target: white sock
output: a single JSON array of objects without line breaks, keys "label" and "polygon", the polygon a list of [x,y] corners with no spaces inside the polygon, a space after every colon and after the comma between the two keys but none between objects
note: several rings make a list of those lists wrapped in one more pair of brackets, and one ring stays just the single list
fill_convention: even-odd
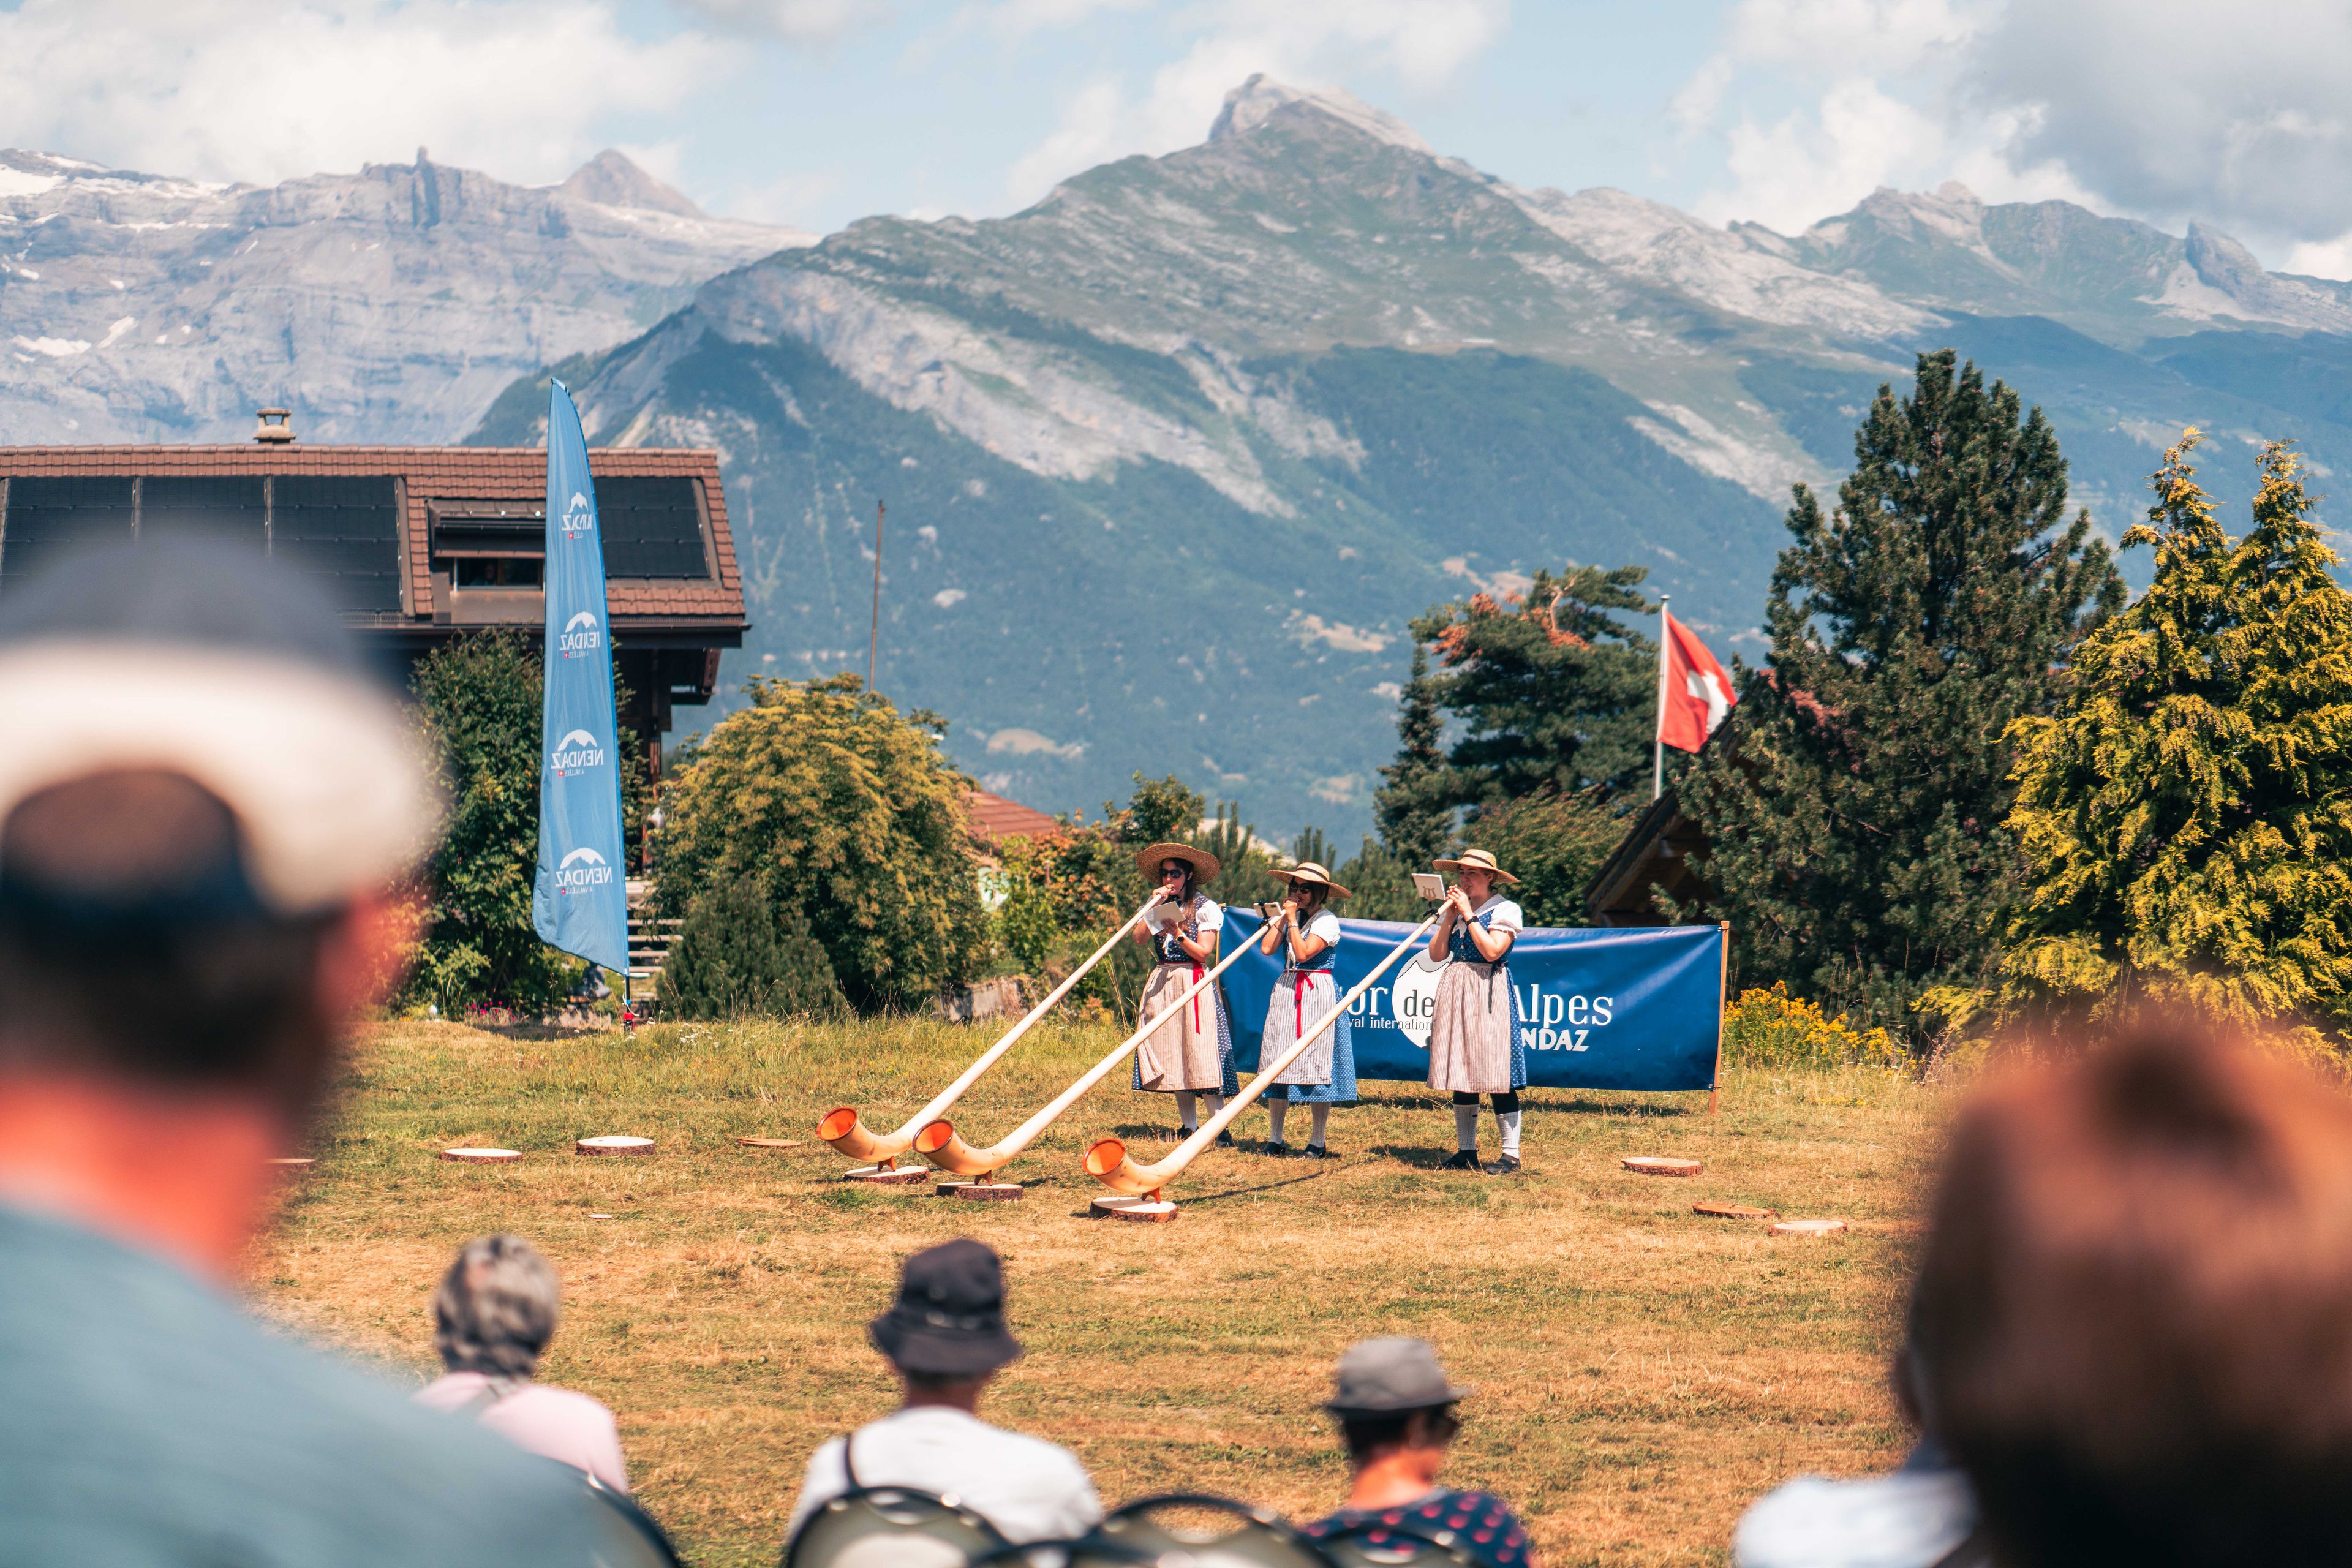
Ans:
[{"label": "white sock", "polygon": [[1502,1152],[1506,1157],[1516,1157],[1519,1154],[1522,1111],[1498,1113],[1498,1121],[1501,1127]]},{"label": "white sock", "polygon": [[1187,1132],[1197,1131],[1198,1116],[1195,1094],[1192,1091],[1178,1091],[1175,1096],[1181,1129]]},{"label": "white sock", "polygon": [[1462,1152],[1475,1152],[1476,1148],[1477,1124],[1479,1107],[1474,1103],[1467,1105],[1457,1104],[1454,1107],[1458,1149]]},{"label": "white sock", "polygon": [[1270,1125],[1270,1141],[1276,1142],[1284,1142],[1286,1117],[1290,1103],[1286,1096],[1269,1096],[1267,1102]]},{"label": "white sock", "polygon": [[1328,1119],[1331,1108],[1329,1104],[1318,1102],[1310,1105],[1312,1126],[1309,1142],[1318,1147],[1326,1145]]},{"label": "white sock", "polygon": [[1225,1102],[1222,1092],[1202,1091],[1201,1095],[1208,1115],[1213,1116],[1223,1110]]}]

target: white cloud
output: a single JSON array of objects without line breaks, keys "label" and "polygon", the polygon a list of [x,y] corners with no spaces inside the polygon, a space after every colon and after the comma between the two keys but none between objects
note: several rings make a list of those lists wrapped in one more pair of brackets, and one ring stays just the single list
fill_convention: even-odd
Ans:
[{"label": "white cloud", "polygon": [[2171,226],[2201,217],[2289,256],[2288,267],[2336,276],[2352,269],[2352,127],[2340,85],[2352,72],[2352,10],[2338,0],[2273,0],[2256,15],[2224,0],[1738,0],[1725,19],[1722,46],[1685,80],[1669,110],[1685,142],[1716,138],[1728,178],[1697,205],[1711,217],[1751,217],[1787,231],[1848,207],[1879,183],[1917,188],[1958,177],[1989,200],[2067,199]]},{"label": "white cloud", "polygon": [[725,61],[709,43],[691,34],[650,42],[625,35],[611,5],[557,0],[301,0],[269,5],[243,0],[30,0],[0,15],[0,144],[57,149],[106,163],[198,177],[263,182],[409,157],[422,144],[438,160],[489,170],[507,179],[554,181],[605,142],[597,129],[607,115],[675,108]]},{"label": "white cloud", "polygon": [[2352,119],[2343,85],[2352,74],[2352,12],[2338,0],[2269,0],[2256,10],[2212,0],[2048,0],[2012,7],[1972,43],[1969,62],[1973,100],[2026,111],[2009,149],[2020,162],[2059,162],[2087,186],[2126,209],[2167,217],[2197,216],[2289,240],[2332,241],[2352,225]]},{"label": "white cloud", "polygon": [[826,44],[889,19],[893,7],[885,0],[673,0],[679,6],[731,30],[769,35],[796,43]]},{"label": "white cloud", "polygon": [[[1139,95],[1130,95],[1123,76],[1098,74],[1070,95],[1055,130],[1015,163],[1007,178],[1008,190],[1016,203],[1033,201],[1061,178],[1111,159],[1134,153],[1160,154],[1201,142],[1228,91],[1256,71],[1297,87],[1316,87],[1365,75],[1392,79],[1409,96],[1437,92],[1498,40],[1508,25],[1509,0],[1287,0],[1277,5],[1253,0],[1209,0],[1178,14],[1176,20],[1192,40],[1181,56],[1157,69]],[[1029,0],[1032,9],[1084,14],[1086,0]]]}]

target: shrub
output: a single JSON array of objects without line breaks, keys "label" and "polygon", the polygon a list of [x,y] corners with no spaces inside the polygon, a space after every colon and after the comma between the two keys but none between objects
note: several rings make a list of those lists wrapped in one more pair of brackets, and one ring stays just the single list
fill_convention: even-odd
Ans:
[{"label": "shrub", "polygon": [[1465,833],[1465,843],[1486,850],[1520,880],[1506,893],[1520,905],[1529,927],[1581,927],[1588,923],[1581,896],[1595,872],[1624,836],[1628,819],[1615,816],[1589,791],[1567,796],[1548,788],[1507,803],[1481,809]]},{"label": "shrub", "polygon": [[944,721],[922,710],[905,715],[845,675],[804,682],[753,678],[745,688],[752,705],[720,721],[669,784],[657,889],[663,908],[686,910],[704,893],[757,875],[789,930],[794,914],[824,952],[841,992],[859,1010],[915,1007],[974,976],[988,949],[989,925],[980,902],[977,861],[967,837],[963,806],[970,784],[940,753]]},{"label": "shrub", "polygon": [[1858,1029],[1848,1024],[1846,1015],[1828,1016],[1814,1003],[1790,996],[1784,982],[1769,988],[1746,990],[1724,1016],[1723,1058],[1727,1064],[1782,1068],[1815,1068],[1853,1066],[1895,1068],[1907,1065],[1906,1053],[1885,1027]]},{"label": "shrub", "polygon": [[833,1016],[846,1010],[846,1004],[823,947],[814,939],[798,910],[782,908],[757,876],[746,876],[696,897],[660,974],[657,993],[664,1016],[685,1020],[726,1019],[746,1016]]}]

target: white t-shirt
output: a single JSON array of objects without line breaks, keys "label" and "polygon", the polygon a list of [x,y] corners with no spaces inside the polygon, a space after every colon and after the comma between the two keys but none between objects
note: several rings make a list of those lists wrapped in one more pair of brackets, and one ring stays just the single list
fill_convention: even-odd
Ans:
[{"label": "white t-shirt", "polygon": [[[1328,909],[1318,911],[1306,922],[1302,935],[1320,939],[1327,944],[1325,951],[1319,952],[1309,962],[1319,965],[1328,959],[1339,942],[1342,934],[1339,918]],[[1286,942],[1281,951],[1287,952]]]},{"label": "white t-shirt", "polygon": [[[588,1394],[529,1383],[478,1412],[476,1421],[527,1451],[566,1463],[593,1475],[613,1489],[625,1493],[629,1489],[614,1414]],[[458,1412],[480,1396],[490,1384],[486,1375],[472,1371],[446,1373],[414,1395],[416,1404],[445,1412]]]},{"label": "white t-shirt", "polygon": [[1497,894],[1493,894],[1475,912],[1483,915],[1492,911],[1492,918],[1487,923],[1490,931],[1498,932],[1506,931],[1517,931],[1524,929],[1524,919],[1520,905]]},{"label": "white t-shirt", "polygon": [[[896,1485],[953,1499],[987,1519],[1012,1543],[1073,1538],[1085,1534],[1103,1518],[1100,1501],[1085,1469],[1068,1450],[1041,1439],[993,1426],[961,1411],[937,1405],[898,1411],[855,1432],[854,1462],[857,1481],[866,1487]],[[851,1489],[843,1460],[844,1439],[835,1436],[814,1451],[793,1513],[787,1539],[824,1503]]]},{"label": "white t-shirt", "polygon": [[[1193,929],[1189,933],[1195,942],[1221,930],[1224,919],[1223,906],[1202,895],[1192,908],[1190,922]],[[1183,906],[1156,906],[1152,911],[1153,924],[1163,930],[1172,924],[1184,923]]]}]

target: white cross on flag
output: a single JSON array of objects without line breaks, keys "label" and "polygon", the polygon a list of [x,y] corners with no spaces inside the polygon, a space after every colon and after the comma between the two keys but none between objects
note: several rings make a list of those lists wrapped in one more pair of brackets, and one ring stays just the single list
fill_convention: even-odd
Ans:
[{"label": "white cross on flag", "polygon": [[1730,676],[1697,637],[1668,615],[1664,618],[1665,639],[1661,680],[1658,740],[1662,744],[1687,752],[1697,752],[1719,725],[1737,700]]}]

